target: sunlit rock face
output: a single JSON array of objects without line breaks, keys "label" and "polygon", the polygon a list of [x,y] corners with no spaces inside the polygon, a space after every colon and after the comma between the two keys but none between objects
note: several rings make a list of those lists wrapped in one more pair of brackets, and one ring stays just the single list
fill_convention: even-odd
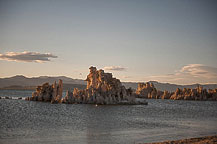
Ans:
[{"label": "sunlit rock face", "polygon": [[138,97],[146,98],[151,97],[149,98],[154,98],[156,97],[158,92],[157,91],[153,84],[151,82],[151,85],[148,81],[145,85],[145,83],[138,83],[138,86],[136,90],[136,93]]},{"label": "sunlit rock face", "polygon": [[177,89],[174,94],[171,95],[170,99],[179,100],[217,100],[217,89],[209,89],[208,92],[205,88],[204,90],[203,88],[198,86],[198,87],[194,89],[191,89],[187,88],[189,89],[184,88],[183,90],[177,88]]},{"label": "sunlit rock face", "polygon": [[62,80],[59,80],[58,86],[57,84],[56,86],[56,82],[52,85],[53,91],[52,96],[51,103],[60,103],[62,98],[63,86]]},{"label": "sunlit rock face", "polygon": [[56,81],[54,84],[50,85],[48,84],[50,83],[46,83],[41,86],[39,86],[37,87],[35,92],[32,93],[32,97],[28,97],[24,100],[38,101],[42,101],[54,103],[60,103],[62,98],[62,94],[63,88],[62,80],[59,80],[59,82],[57,86]]},{"label": "sunlit rock face", "polygon": [[177,88],[175,92],[171,92],[165,91],[163,92],[156,89],[153,84],[145,83],[147,84],[141,83],[139,83],[136,92],[137,95],[135,96],[139,97],[153,99],[165,99],[182,100],[217,100],[217,89],[210,89],[207,91],[206,89],[202,89],[204,88],[198,86],[197,88],[193,89],[186,88],[182,89]]},{"label": "sunlit rock face", "polygon": [[208,92],[209,95],[207,96],[209,96],[208,99],[217,100],[217,89],[209,89]]},{"label": "sunlit rock face", "polygon": [[146,104],[148,103],[143,100],[144,101],[137,101],[137,99],[135,99],[135,95],[133,94],[131,89],[127,89],[123,86],[122,85],[119,79],[113,78],[111,73],[105,73],[104,70],[97,70],[96,67],[90,67],[90,72],[86,79],[87,83],[87,85],[86,89],[82,90],[78,90],[76,87],[73,92],[68,91],[65,98],[61,101],[64,103],[74,103],[95,104]]}]

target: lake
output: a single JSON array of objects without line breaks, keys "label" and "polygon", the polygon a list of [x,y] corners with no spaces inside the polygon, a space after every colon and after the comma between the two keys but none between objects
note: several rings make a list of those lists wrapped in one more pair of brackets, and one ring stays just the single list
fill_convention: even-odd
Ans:
[{"label": "lake", "polygon": [[[39,102],[20,100],[16,100],[0,99],[0,143],[7,144],[15,143],[22,144],[36,144],[40,143],[43,144],[47,143],[56,144],[69,144],[73,143],[80,144],[86,144],[109,143],[120,144],[124,143],[129,144],[145,142],[152,142],[197,137],[217,134],[217,102],[213,101],[186,101],[162,100],[148,99],[148,105],[109,105],[99,106],[83,104],[52,104],[43,102]],[[31,96],[32,91],[0,90],[0,96],[21,97]]]}]

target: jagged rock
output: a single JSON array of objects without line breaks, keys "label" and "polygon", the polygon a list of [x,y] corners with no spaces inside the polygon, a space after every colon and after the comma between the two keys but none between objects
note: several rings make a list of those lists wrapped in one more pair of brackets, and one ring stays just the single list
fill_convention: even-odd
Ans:
[{"label": "jagged rock", "polygon": [[202,88],[203,87],[198,87],[194,89],[189,89],[189,88],[187,89],[185,88],[182,90],[178,88],[174,93],[170,93],[171,96],[170,99],[179,100],[217,100],[215,99],[217,92],[216,94],[216,90],[209,90],[207,93],[207,90]]},{"label": "jagged rock", "polygon": [[122,85],[119,79],[113,78],[111,73],[105,73],[104,70],[97,70],[96,67],[90,67],[90,72],[86,79],[87,83],[87,85],[86,89],[82,90],[78,90],[76,87],[73,92],[73,93],[68,91],[65,98],[62,99],[62,102],[66,103],[70,103],[99,104],[147,104],[147,102],[138,102],[135,100],[135,96],[132,92],[132,89],[127,89],[123,86]]},{"label": "jagged rock", "polygon": [[206,89],[203,89],[202,87],[198,87],[195,89],[188,89],[184,88],[183,90],[179,89],[177,89],[173,95],[172,94],[171,99],[178,100],[208,100],[210,94],[208,93]]},{"label": "jagged rock", "polygon": [[59,80],[59,83],[57,87],[56,82],[52,85],[52,96],[51,103],[61,103],[63,89],[63,85],[62,80]]},{"label": "jagged rock", "polygon": [[151,84],[147,82],[146,84],[144,83],[138,83],[138,86],[136,92],[137,96],[143,98],[147,98],[152,96],[149,96],[152,92],[156,90],[156,89],[153,84]]},{"label": "jagged rock", "polygon": [[208,92],[208,98],[207,96],[208,100],[217,100],[217,89],[209,89]]},{"label": "jagged rock", "polygon": [[159,92],[155,89],[150,93],[149,92],[148,97],[149,99],[156,98],[156,97],[158,93]]},{"label": "jagged rock", "polygon": [[164,91],[163,95],[162,95],[161,99],[170,99],[170,95],[171,96],[169,92],[168,91]]},{"label": "jagged rock", "polygon": [[155,97],[157,99],[161,99],[163,94],[163,92],[159,90],[157,90],[157,93]]},{"label": "jagged rock", "polygon": [[217,89],[212,89],[214,90],[209,89],[208,91],[208,93],[206,89],[202,89],[204,88],[198,86],[198,87],[194,89],[184,88],[183,90],[178,88],[177,88],[175,92],[171,92],[165,91],[164,92],[157,90],[156,89],[153,84],[145,83],[147,84],[141,83],[139,83],[136,91],[137,97],[143,98],[156,99],[165,99],[182,100],[217,100]]},{"label": "jagged rock", "polygon": [[75,100],[73,96],[73,93],[71,91],[67,91],[66,94],[65,98],[63,100],[62,98],[62,103],[66,103],[71,104],[75,102]]},{"label": "jagged rock", "polygon": [[59,80],[58,86],[57,84],[56,86],[56,81],[53,85],[49,85],[49,83],[46,83],[41,86],[39,86],[37,87],[35,92],[32,93],[32,97],[28,97],[24,99],[26,100],[35,101],[42,101],[54,103],[60,103],[62,98],[62,94],[63,88],[62,80]]}]

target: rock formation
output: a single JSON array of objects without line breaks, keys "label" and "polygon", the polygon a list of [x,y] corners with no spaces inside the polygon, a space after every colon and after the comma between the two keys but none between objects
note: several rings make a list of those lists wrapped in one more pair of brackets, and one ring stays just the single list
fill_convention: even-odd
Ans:
[{"label": "rock formation", "polygon": [[62,98],[62,94],[63,88],[62,80],[59,80],[59,82],[57,86],[56,81],[54,84],[50,85],[48,84],[50,83],[46,83],[41,86],[39,86],[37,87],[35,92],[32,93],[32,97],[28,97],[24,100],[37,101],[42,101],[54,103],[60,103]]},{"label": "rock formation", "polygon": [[146,100],[141,101],[137,101],[134,94],[133,94],[131,89],[126,89],[121,83],[119,79],[113,78],[111,73],[105,73],[104,70],[97,70],[96,67],[90,67],[90,72],[86,79],[87,83],[87,85],[86,89],[80,90],[79,91],[76,87],[73,92],[67,91],[66,97],[61,101],[64,103],[74,103],[95,104],[147,104]]},{"label": "rock formation", "polygon": [[27,97],[26,100],[37,101],[42,101],[54,103],[67,103],[72,104],[76,103],[81,104],[136,104],[148,104],[145,100],[146,98],[151,99],[163,99],[186,100],[217,100],[217,89],[209,89],[208,91],[198,86],[197,88],[193,89],[186,88],[182,89],[177,88],[175,92],[164,91],[160,91],[156,89],[152,83],[139,83],[135,93],[133,91],[131,88],[127,89],[123,86],[119,79],[113,78],[112,73],[105,73],[104,70],[97,70],[96,67],[90,67],[90,72],[86,79],[87,83],[86,89],[80,90],[77,88],[74,89],[73,92],[69,91],[66,92],[66,96],[62,99],[63,84],[61,79],[57,85],[55,81],[55,83],[51,85],[47,83],[37,87],[35,92],[32,93],[32,97]]},{"label": "rock formation", "polygon": [[211,89],[207,91],[208,90],[201,88],[203,87],[198,87],[194,89],[187,89],[185,88],[182,90],[178,88],[177,89],[171,96],[170,99],[179,100],[217,100],[217,89],[211,90]]},{"label": "rock formation", "polygon": [[198,87],[194,89],[184,88],[183,90],[178,88],[177,88],[175,92],[171,92],[165,91],[163,92],[156,89],[153,84],[145,83],[147,84],[141,83],[139,83],[136,91],[137,97],[147,98],[152,99],[166,99],[183,100],[217,100],[217,89],[210,89],[207,91],[206,89],[202,89],[204,88],[198,86]]},{"label": "rock formation", "polygon": [[138,88],[137,86],[136,92],[137,96],[143,98],[148,98],[153,91],[153,93],[157,92],[157,91],[153,84],[151,82],[151,84],[147,82],[146,84],[144,83],[138,83]]}]

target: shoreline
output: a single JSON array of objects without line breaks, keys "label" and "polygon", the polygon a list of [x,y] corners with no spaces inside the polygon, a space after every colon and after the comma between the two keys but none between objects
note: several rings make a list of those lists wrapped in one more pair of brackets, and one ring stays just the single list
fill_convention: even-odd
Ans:
[{"label": "shoreline", "polygon": [[147,143],[143,143],[146,144],[190,144],[188,143],[195,144],[217,144],[217,135],[212,135],[214,136],[208,136],[193,138],[183,139],[177,140],[167,141],[161,142]]}]

